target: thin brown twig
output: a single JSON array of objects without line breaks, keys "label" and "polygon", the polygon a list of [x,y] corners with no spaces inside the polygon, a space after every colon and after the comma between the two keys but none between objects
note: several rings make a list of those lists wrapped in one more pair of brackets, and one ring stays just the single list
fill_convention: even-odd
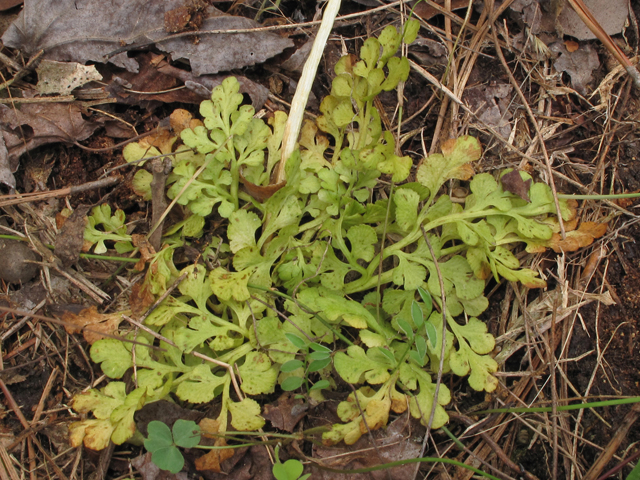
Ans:
[{"label": "thin brown twig", "polygon": [[67,187],[61,189],[44,192],[36,192],[21,194],[20,193],[4,195],[0,196],[0,207],[15,205],[28,202],[41,201],[51,198],[72,195],[86,191],[100,188],[104,188],[112,186],[122,181],[121,177],[118,176],[100,179],[96,181],[88,182],[82,185]]},{"label": "thin brown twig", "polygon": [[[551,188],[555,205],[561,234],[563,239],[566,238],[566,233],[563,220],[553,174],[553,171],[543,136],[537,121],[525,97],[508,65],[498,41],[497,29],[493,23],[492,31],[496,52],[509,78],[510,82],[520,98],[534,128],[536,132],[536,137],[538,141],[545,160],[547,172],[549,177],[549,184]],[[486,2],[491,5],[491,9],[493,9],[493,0]]]}]

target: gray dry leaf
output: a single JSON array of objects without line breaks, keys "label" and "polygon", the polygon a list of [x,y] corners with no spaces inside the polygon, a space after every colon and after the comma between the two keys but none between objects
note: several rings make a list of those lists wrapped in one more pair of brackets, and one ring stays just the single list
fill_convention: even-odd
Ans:
[{"label": "gray dry leaf", "polygon": [[[621,33],[625,27],[629,10],[629,0],[583,0],[585,4],[603,29],[610,35],[615,35]],[[566,4],[558,16],[557,23],[558,29],[565,35],[569,35],[581,40],[586,40],[595,39],[596,37],[593,33],[570,6]]]},{"label": "gray dry leaf", "polygon": [[[511,11],[517,13],[511,17],[518,22],[526,24],[533,35],[538,35],[543,32],[555,34],[557,32],[559,36],[568,35],[581,40],[588,40],[596,38],[594,34],[580,18],[566,0],[559,0],[552,2],[545,0],[516,0],[508,7]],[[584,0],[585,4],[605,31],[610,35],[616,35],[623,31],[628,15],[629,0]]]},{"label": "gray dry leaf", "polygon": [[89,66],[85,66],[75,62],[60,62],[49,60],[43,60],[37,68],[37,72],[39,81],[36,87],[40,95],[53,94],[69,95],[71,91],[92,81],[97,81],[102,80],[102,77],[93,65]]},{"label": "gray dry leaf", "polygon": [[[123,46],[156,42],[158,48],[171,53],[174,60],[185,59],[190,62],[192,71],[198,75],[209,74],[236,69],[262,62],[294,45],[291,40],[270,32],[261,32],[237,34],[199,34],[196,41],[191,35],[160,42],[164,38],[168,36],[164,29],[165,13],[188,4],[187,0],[115,0],[107,2],[100,0],[26,0],[23,11],[2,37],[5,46],[19,49],[29,56],[43,49],[45,58],[60,61],[72,61],[83,63],[88,61],[105,62],[108,55]],[[229,16],[213,7],[208,7],[207,16],[200,30],[223,30],[261,27],[258,23],[245,18]],[[138,63],[123,52],[108,59],[114,64],[133,72],[137,72]]]},{"label": "gray dry leaf", "polygon": [[22,104],[12,107],[5,105],[0,105],[0,130],[4,143],[4,149],[0,141],[0,177],[4,183],[8,185],[12,182],[15,187],[15,182],[11,177],[8,181],[5,177],[6,170],[10,174],[17,170],[20,156],[26,152],[45,144],[60,142],[72,143],[83,140],[92,135],[99,125],[84,119],[79,107],[73,104],[59,103],[43,103],[41,104]]},{"label": "gray dry leaf", "polygon": [[61,259],[65,267],[69,267],[78,261],[84,242],[84,232],[87,222],[87,214],[90,210],[90,206],[80,205],[74,211],[66,220],[55,239],[54,248],[54,254]]},{"label": "gray dry leaf", "polygon": [[468,104],[472,111],[477,112],[478,118],[495,129],[505,138],[509,138],[511,131],[510,121],[512,116],[508,110],[508,106],[512,89],[511,85],[505,84],[487,85],[484,84],[466,89],[463,98]]},{"label": "gray dry leaf", "polygon": [[586,92],[586,85],[592,80],[592,72],[599,67],[600,63],[598,55],[592,45],[582,41],[578,50],[570,53],[562,42],[556,42],[550,46],[550,50],[560,56],[554,61],[554,68],[559,72],[564,72],[570,75],[573,88],[583,96]]}]

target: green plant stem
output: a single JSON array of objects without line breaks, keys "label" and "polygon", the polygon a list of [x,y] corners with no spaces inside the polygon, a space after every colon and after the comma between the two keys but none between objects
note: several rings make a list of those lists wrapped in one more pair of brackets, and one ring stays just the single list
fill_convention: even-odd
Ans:
[{"label": "green plant stem", "polygon": [[267,292],[288,300],[300,306],[307,311],[307,312],[315,317],[337,337],[349,345],[354,345],[351,341],[337,330],[325,319],[319,314],[300,302],[294,299],[290,296],[277,290],[252,284],[248,284],[247,287]]},{"label": "green plant stem", "polygon": [[500,480],[498,478],[483,471],[470,466],[458,461],[445,458],[427,457],[423,457],[421,458],[415,458],[392,462],[372,467],[358,469],[348,470],[335,469],[327,467],[317,466],[320,469],[337,473],[348,474],[366,473],[405,465],[413,463],[441,463],[453,465],[470,470],[486,478],[493,480]]},{"label": "green plant stem", "polygon": [[[136,263],[140,260],[136,258],[121,257],[109,256],[96,254],[84,253],[80,253],[80,258],[94,259],[106,261],[112,261],[130,263]],[[19,241],[28,242],[28,239],[24,238],[14,235],[5,235],[0,235],[0,239],[4,239],[15,240]],[[45,247],[51,250],[54,250],[54,246],[46,244]]]},{"label": "green plant stem", "polygon": [[441,428],[445,433],[454,443],[461,451],[466,451],[466,447],[447,427],[443,425]]},{"label": "green plant stem", "polygon": [[607,194],[602,195],[580,194],[559,194],[556,196],[560,199],[590,200],[604,200],[619,199],[636,198],[640,197],[640,193],[630,193],[628,194]]},{"label": "green plant stem", "polygon": [[[640,397],[633,397],[629,398],[586,403],[569,405],[560,405],[556,407],[556,411],[568,411],[589,408],[594,408],[628,404],[636,403],[640,403]],[[492,409],[479,411],[474,413],[476,415],[498,413],[542,413],[551,412],[553,407],[514,407],[510,408]]]}]

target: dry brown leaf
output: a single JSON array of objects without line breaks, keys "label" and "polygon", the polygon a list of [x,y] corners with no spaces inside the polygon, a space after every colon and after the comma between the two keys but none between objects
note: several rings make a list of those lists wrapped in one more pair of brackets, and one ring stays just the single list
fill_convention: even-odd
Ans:
[{"label": "dry brown leaf", "polygon": [[75,62],[60,62],[49,60],[43,60],[37,68],[38,82],[36,88],[41,95],[52,94],[69,95],[75,89],[93,81],[100,81],[103,77],[99,74],[94,65],[89,66],[85,66]]},{"label": "dry brown leaf", "polygon": [[294,399],[292,394],[288,392],[282,395],[274,404],[268,404],[264,406],[262,417],[270,421],[275,428],[292,433],[296,425],[307,413],[309,406],[299,399]]},{"label": "dry brown leaf", "polygon": [[142,480],[188,480],[190,477],[187,472],[181,472],[173,474],[168,471],[160,469],[151,459],[152,455],[150,451],[133,459],[131,463],[142,477]]},{"label": "dry brown leaf", "polygon": [[182,109],[175,109],[170,116],[170,125],[174,133],[178,136],[184,129],[193,129],[197,126],[202,126],[204,125],[200,119],[194,119],[190,112],[186,110]]},{"label": "dry brown leaf", "polygon": [[[628,10],[629,0],[585,0],[584,3],[588,8],[601,29],[609,35],[614,35],[623,31],[628,17]],[[586,40],[595,39],[597,36],[591,28],[585,23],[571,6],[566,2],[561,2],[565,5],[559,13],[556,23],[559,29],[564,35],[568,35],[576,38],[579,40]]]},{"label": "dry brown leaf", "polygon": [[606,233],[608,225],[606,223],[586,222],[582,222],[578,229],[567,233],[565,239],[562,239],[561,235],[554,233],[552,237],[546,244],[557,253],[563,252],[572,252],[592,244],[594,240],[601,237]]},{"label": "dry brown leaf", "polygon": [[[221,473],[221,463],[230,458],[234,455],[234,449],[230,448],[225,448],[221,449],[211,450],[208,453],[196,459],[195,463],[197,471],[212,471],[217,473]],[[221,447],[227,446],[226,440],[213,434],[219,433],[219,421],[204,417],[199,423],[203,436],[210,439],[215,438],[214,446]]]},{"label": "dry brown leaf", "polygon": [[[369,435],[364,435],[354,445],[346,445],[342,443],[336,446],[328,447],[321,445],[313,445],[313,456],[326,466],[331,468],[350,469],[368,467],[382,463],[419,457],[421,448],[421,442],[418,437],[424,432],[424,428],[419,421],[404,413],[391,422],[386,429],[380,429],[371,432],[376,448],[372,448],[372,442]],[[414,475],[415,465],[408,464],[384,470],[370,472],[365,474],[356,474],[342,475],[320,469],[310,464],[311,479],[326,480],[344,479],[355,480],[406,480]]]},{"label": "dry brown leaf", "polygon": [[522,199],[530,203],[530,199],[528,193],[532,181],[530,178],[525,182],[519,172],[519,171],[515,169],[501,177],[501,181],[503,189],[514,194],[519,196]]},{"label": "dry brown leaf", "polygon": [[564,43],[556,42],[550,46],[550,50],[560,56],[554,62],[554,68],[559,72],[565,72],[571,77],[571,81],[573,88],[582,94],[586,94],[586,86],[592,79],[592,72],[600,66],[598,54],[591,44],[583,43],[577,50],[570,52],[566,47]]},{"label": "dry brown leaf", "polygon": [[510,84],[482,82],[482,84],[473,86],[465,89],[463,96],[463,100],[468,102],[470,109],[477,113],[478,118],[495,129],[505,138],[509,138],[512,130],[511,121],[512,115],[509,109],[513,88]]},{"label": "dry brown leaf", "polygon": [[137,234],[132,234],[132,242],[135,247],[139,248],[140,252],[140,260],[136,263],[134,268],[138,271],[143,271],[146,264],[148,262],[153,258],[156,253],[154,248],[146,237],[145,235]]},{"label": "dry brown leaf", "polygon": [[144,284],[137,283],[133,285],[129,299],[130,307],[135,318],[140,318],[155,301],[155,297],[151,292],[148,286]]},{"label": "dry brown leaf", "polygon": [[97,332],[102,332],[106,334],[113,335],[117,332],[119,325],[122,321],[122,312],[110,314],[102,314],[98,312],[96,306],[92,306],[81,311],[77,315],[66,311],[61,320],[78,326],[78,329],[71,326],[65,326],[66,331],[70,334],[79,332],[85,327],[90,327],[92,331],[84,330],[83,335],[86,341],[91,344],[106,337]]},{"label": "dry brown leaf", "polygon": [[[439,14],[442,14],[441,11],[428,4],[425,2],[420,2],[415,5],[413,12],[424,20],[428,20],[434,17]],[[451,0],[451,11],[458,10],[458,9],[467,8],[469,4],[468,0]],[[440,1],[436,1],[433,3],[439,4],[443,10],[446,10],[443,5],[445,3],[441,0]]]},{"label": "dry brown leaf", "polygon": [[257,185],[245,179],[240,171],[240,180],[248,194],[250,195],[259,202],[263,203],[267,200],[280,189],[286,185],[286,181],[283,181],[277,184],[271,184],[267,186],[263,186]]},{"label": "dry brown leaf", "polygon": [[[618,205],[623,208],[627,208],[632,205],[632,204],[638,200],[638,198],[620,198],[613,201]],[[636,190],[631,192],[625,192],[631,194],[640,192],[640,191]]]},{"label": "dry brown leaf", "polygon": [[2,11],[7,10],[23,3],[23,0],[0,0],[0,11]]},{"label": "dry brown leaf", "polygon": [[69,216],[59,230],[59,235],[57,235],[54,244],[54,254],[61,259],[65,266],[69,266],[75,263],[79,259],[80,253],[85,243],[84,236],[84,231],[88,220],[86,216],[90,209],[90,206],[81,205]]},{"label": "dry brown leaf", "polygon": [[81,108],[76,105],[64,103],[44,103],[40,104],[23,104],[18,107],[10,107],[6,105],[0,105],[0,182],[15,188],[15,180],[12,174],[18,169],[20,156],[29,151],[46,144],[61,142],[72,143],[87,139],[100,125],[83,119]]}]

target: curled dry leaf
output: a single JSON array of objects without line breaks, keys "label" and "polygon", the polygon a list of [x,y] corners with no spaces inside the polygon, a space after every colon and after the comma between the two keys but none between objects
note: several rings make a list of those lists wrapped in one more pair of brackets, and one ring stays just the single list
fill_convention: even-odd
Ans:
[{"label": "curled dry leaf", "polygon": [[[83,119],[80,107],[72,104],[58,103],[43,103],[41,104],[23,104],[15,108],[5,105],[0,105],[0,132],[4,141],[4,149],[0,139],[0,168],[4,163],[5,158],[10,172],[15,172],[19,164],[19,156],[35,148],[49,143],[62,142],[73,143],[87,139],[100,125]],[[7,183],[4,176],[0,179]]]},{"label": "curled dry leaf", "polygon": [[554,62],[554,68],[559,72],[564,72],[570,75],[572,84],[575,90],[582,94],[586,93],[586,86],[592,79],[592,72],[600,66],[598,54],[590,44],[586,43],[580,45],[578,49],[570,51],[564,43],[556,42],[550,46],[551,51],[560,55]]},{"label": "curled dry leaf", "polygon": [[135,247],[139,248],[140,252],[140,260],[136,264],[134,268],[138,271],[143,271],[146,263],[150,261],[156,253],[154,248],[146,237],[146,236],[139,234],[132,234],[132,242]]},{"label": "curled dry leaf", "polygon": [[245,179],[240,171],[240,180],[248,194],[258,201],[262,203],[269,199],[269,198],[279,190],[286,185],[286,180],[276,184],[272,184],[265,186],[257,185]]},{"label": "curled dry leaf", "polygon": [[155,297],[146,283],[137,283],[133,285],[129,299],[130,306],[133,313],[136,318],[140,318],[155,301]]},{"label": "curled dry leaf", "polygon": [[578,229],[567,233],[565,239],[562,239],[561,235],[554,233],[552,237],[548,242],[548,246],[558,253],[563,252],[572,252],[584,247],[592,244],[594,240],[603,236],[607,230],[607,223],[586,222],[582,222]]},{"label": "curled dry leaf", "polygon": [[85,243],[84,236],[84,231],[88,222],[86,214],[90,211],[90,206],[81,205],[70,215],[59,229],[59,235],[57,235],[54,244],[54,254],[60,258],[65,266],[69,266],[75,263],[79,259],[80,253]]},{"label": "curled dry leaf", "polygon": [[[196,459],[195,463],[197,471],[212,471],[217,473],[221,473],[221,463],[230,458],[234,455],[234,449],[230,448],[226,448],[211,450],[206,454]],[[226,440],[216,435],[219,431],[219,422],[216,420],[205,418],[199,423],[204,439],[215,439],[214,446],[223,447],[227,445]]]},{"label": "curled dry leaf", "polygon": [[71,326],[65,326],[66,331],[70,334],[79,332],[85,327],[90,327],[92,331],[83,330],[83,335],[85,339],[89,344],[93,344],[98,340],[105,338],[97,332],[103,332],[111,335],[115,334],[122,320],[122,312],[107,314],[102,314],[98,312],[96,306],[92,306],[81,311],[77,315],[66,311],[61,320],[78,326],[78,329]]}]

